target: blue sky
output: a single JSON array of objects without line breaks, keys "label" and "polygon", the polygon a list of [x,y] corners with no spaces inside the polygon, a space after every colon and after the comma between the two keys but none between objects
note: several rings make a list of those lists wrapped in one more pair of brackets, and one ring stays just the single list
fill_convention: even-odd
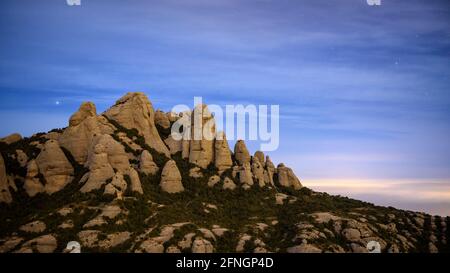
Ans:
[{"label": "blue sky", "polygon": [[[194,96],[202,96],[206,103],[225,104],[279,104],[281,117],[281,146],[270,154],[276,163],[284,162],[293,168],[305,185],[345,179],[362,183],[384,183],[415,180],[421,190],[430,181],[439,181],[439,187],[429,185],[437,193],[427,201],[439,200],[439,210],[426,209],[450,215],[450,202],[443,192],[450,193],[450,1],[384,0],[379,7],[368,6],[365,0],[316,0],[312,1],[262,0],[171,0],[147,1],[81,0],[81,7],[69,7],[64,0],[37,1],[3,0],[0,4],[0,135],[19,132],[25,135],[67,125],[67,120],[82,101],[94,101],[101,113],[126,91],[145,91],[156,108],[167,110],[179,103],[192,105]],[[405,203],[404,207],[420,210],[421,205],[412,206]],[[351,188],[337,190],[333,188],[335,193],[347,193]],[[258,147],[257,143],[249,143],[252,152]],[[373,199],[368,199],[385,204],[387,199]],[[400,184],[411,189],[415,187],[409,184]]]}]

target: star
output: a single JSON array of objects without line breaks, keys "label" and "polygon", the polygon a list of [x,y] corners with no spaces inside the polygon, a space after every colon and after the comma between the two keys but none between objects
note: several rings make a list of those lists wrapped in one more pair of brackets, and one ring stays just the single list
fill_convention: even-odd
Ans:
[{"label": "star", "polygon": [[61,102],[60,101],[56,101],[55,104],[56,105],[58,105],[56,106],[60,105]]}]

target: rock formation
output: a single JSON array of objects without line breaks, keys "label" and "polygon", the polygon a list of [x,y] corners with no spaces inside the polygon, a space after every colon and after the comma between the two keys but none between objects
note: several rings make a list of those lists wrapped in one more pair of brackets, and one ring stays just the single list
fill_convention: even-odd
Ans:
[{"label": "rock formation", "polygon": [[254,155],[254,158],[257,158],[259,162],[260,164],[261,162],[262,167],[265,167],[265,157],[263,152],[261,151],[256,151]]},{"label": "rock formation", "polygon": [[170,121],[168,117],[165,113],[160,110],[157,110],[155,113],[155,124],[159,125],[160,126],[164,129],[169,129],[170,127]]},{"label": "rock formation", "polygon": [[242,140],[238,140],[235,145],[234,152],[235,158],[240,166],[250,162],[250,155],[244,141]]},{"label": "rock formation", "polygon": [[276,172],[276,170],[275,166],[272,162],[269,156],[266,156],[266,160],[265,165],[266,169],[264,171],[265,183],[268,184],[274,185],[274,182],[273,177]]},{"label": "rock formation", "polygon": [[96,116],[96,108],[94,104],[90,102],[84,102],[76,113],[72,115],[69,121],[69,127],[66,128],[59,138],[60,145],[68,150],[79,164],[83,164],[86,162],[90,146],[95,136],[105,134],[112,134],[116,129],[102,116]]},{"label": "rock formation", "polygon": [[145,94],[140,92],[134,92],[132,93],[128,93],[123,97],[117,101],[115,105],[105,112],[104,115],[110,119],[115,121],[125,128],[132,129],[137,129],[138,133],[144,137],[147,145],[159,152],[164,154],[168,157],[170,157],[170,153],[163,141],[162,141],[155,125],[155,113],[152,105]]},{"label": "rock formation", "polygon": [[9,190],[9,185],[6,173],[5,163],[2,155],[0,153],[0,203],[4,202],[5,203],[10,203],[12,202],[12,198],[11,194]]},{"label": "rock formation", "polygon": [[129,175],[131,181],[131,185],[130,185],[132,193],[133,192],[137,192],[135,193],[143,194],[143,191],[139,176],[139,175],[135,169],[130,167],[127,172],[128,176]]},{"label": "rock formation", "polygon": [[141,153],[140,158],[140,166],[139,164],[140,170],[141,172],[146,174],[148,175],[152,175],[156,174],[159,170],[159,168],[153,160],[153,158],[151,154],[146,150],[145,150]]},{"label": "rock formation", "polygon": [[41,193],[45,191],[44,187],[41,182],[38,176],[39,174],[39,168],[35,160],[33,159],[28,163],[27,170],[27,174],[25,179],[24,188],[27,193],[30,197],[32,197],[39,193]]},{"label": "rock formation", "polygon": [[167,114],[166,112],[166,115],[169,120],[169,122],[175,122],[181,117],[176,113],[172,112],[168,112]]},{"label": "rock formation", "polygon": [[182,182],[182,178],[175,161],[171,160],[169,160],[165,165],[162,171],[160,185],[162,190],[169,193],[177,193],[185,190],[184,189]]},{"label": "rock formation", "polygon": [[69,122],[69,126],[76,126],[83,122],[86,119],[90,117],[95,117],[97,116],[96,107],[92,102],[83,102],[79,108],[79,110],[70,117]]},{"label": "rock formation", "polygon": [[9,145],[11,144],[19,141],[22,140],[22,136],[20,135],[21,134],[16,133],[12,134],[0,139],[0,142],[3,142]]},{"label": "rock formation", "polygon": [[236,184],[228,177],[225,177],[223,184],[223,189],[228,190],[234,190],[236,188]]},{"label": "rock formation", "polygon": [[117,195],[119,193],[123,193],[126,191],[127,187],[127,183],[124,179],[123,175],[119,170],[113,177],[111,183],[107,184],[105,188],[105,194],[113,195]]},{"label": "rock formation", "polygon": [[232,161],[231,152],[229,148],[228,142],[224,133],[223,132],[219,132],[215,141],[215,165],[219,172],[220,173],[232,167],[233,163]]},{"label": "rock formation", "polygon": [[87,175],[87,180],[81,189],[81,192],[89,192],[93,190],[100,189],[106,182],[106,181],[114,176],[114,170],[109,161],[108,156],[106,149],[102,144],[96,143],[92,143],[88,155],[88,160],[85,166],[89,168],[89,172]]},{"label": "rock formation", "polygon": [[[143,193],[139,177],[135,169],[130,165],[129,158],[122,145],[110,136],[111,135],[102,135],[96,136],[93,141],[90,148],[86,165],[90,170],[87,177],[87,181],[80,190],[83,192],[89,192],[93,190],[99,189],[109,180],[114,176],[115,172],[119,172],[124,175],[129,175],[131,182],[131,190],[139,193]],[[112,190],[110,186],[108,191]]]},{"label": "rock formation", "polygon": [[242,184],[244,188],[248,188],[254,184],[253,177],[251,170],[251,167],[249,162],[245,162],[239,169],[239,180],[241,184]]},{"label": "rock formation", "polygon": [[[182,145],[183,141],[181,140],[174,140],[171,135],[168,138],[164,140],[165,143],[169,149],[171,154],[172,155],[183,151],[183,147]],[[187,159],[188,155],[188,153],[186,156]],[[188,147],[186,149],[188,152]]]},{"label": "rock formation", "polygon": [[37,166],[38,164],[39,171],[43,176],[45,180],[45,184],[44,188],[46,193],[52,194],[61,190],[69,183],[71,182],[73,178],[74,170],[71,164],[66,157],[64,153],[61,149],[58,142],[54,140],[48,140],[45,144],[43,149],[37,157],[36,160]]},{"label": "rock formation", "polygon": [[216,133],[215,130],[215,124],[214,119],[212,115],[209,111],[206,105],[197,105],[193,111],[192,117],[191,138],[189,146],[189,162],[197,165],[203,168],[207,168],[209,164],[214,162],[214,138]]},{"label": "rock formation", "polygon": [[258,157],[253,157],[252,162],[251,168],[255,181],[260,187],[264,187],[266,184],[265,178],[264,175],[264,169],[262,165],[258,159]]},{"label": "rock formation", "polygon": [[287,187],[291,187],[297,190],[302,188],[302,185],[300,181],[295,175],[292,170],[281,163],[281,164],[278,165],[277,171],[278,177],[278,181],[281,186]]},{"label": "rock formation", "polygon": [[16,150],[17,157],[17,161],[18,161],[21,167],[23,167],[27,166],[28,161],[28,157],[26,153],[25,154],[22,150],[18,149],[20,150]]},{"label": "rock formation", "polygon": [[[178,253],[188,251],[199,253],[219,251],[264,253],[269,252],[350,252],[357,253],[368,252],[367,244],[377,242],[379,251],[388,253],[409,252],[448,252],[450,217],[433,216],[423,213],[385,208],[356,200],[317,192],[304,188],[292,170],[281,163],[276,167],[268,156],[257,150],[252,158],[243,140],[236,142],[233,155],[222,132],[211,138],[177,141],[167,136],[168,125],[183,118],[189,118],[188,133],[194,133],[194,119],[209,133],[215,132],[214,119],[205,105],[197,106],[200,116],[191,111],[182,114],[155,112],[143,93],[128,93],[102,116],[97,116],[94,103],[83,103],[69,121],[69,127],[25,138],[13,136],[1,143],[0,164],[0,213],[0,252],[56,252],[67,244],[67,239],[78,241],[83,248],[103,251]],[[162,157],[152,149],[170,153],[171,158]],[[166,139],[162,143],[160,135]]]}]

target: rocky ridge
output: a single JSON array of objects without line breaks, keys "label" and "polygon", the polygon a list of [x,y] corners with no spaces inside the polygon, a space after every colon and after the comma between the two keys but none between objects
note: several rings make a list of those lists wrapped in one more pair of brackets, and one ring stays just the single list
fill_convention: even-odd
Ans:
[{"label": "rocky ridge", "polygon": [[[68,127],[23,138],[16,133],[0,140],[0,252],[61,252],[69,241],[79,241],[86,252],[256,252],[368,252],[367,244],[371,241],[379,242],[382,252],[449,252],[448,242],[450,218],[382,207],[352,199],[315,192],[303,186],[291,168],[281,163],[276,167],[269,157],[257,150],[252,157],[243,140],[237,141],[232,153],[223,132],[216,132],[214,119],[206,105],[199,105],[201,116],[190,113],[166,113],[155,109],[145,94],[137,92],[127,94],[99,116],[92,102],[83,103],[77,112],[70,117]],[[208,128],[214,137],[210,139],[176,141],[170,137],[170,126],[184,115],[189,115]],[[192,124],[191,133],[195,134],[196,127]]]}]

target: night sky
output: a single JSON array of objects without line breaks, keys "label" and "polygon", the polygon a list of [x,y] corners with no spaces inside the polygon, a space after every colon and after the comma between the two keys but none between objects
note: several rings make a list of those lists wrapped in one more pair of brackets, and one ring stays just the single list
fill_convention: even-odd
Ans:
[{"label": "night sky", "polygon": [[[193,96],[202,96],[207,104],[280,104],[281,140],[279,150],[269,153],[276,164],[282,162],[293,168],[304,184],[313,188],[363,199],[384,205],[450,215],[450,0],[381,0],[381,6],[368,6],[365,0],[195,0],[126,1],[104,0],[81,0],[81,6],[68,6],[65,0],[38,1],[2,0],[0,4],[0,136],[18,132],[26,136],[34,133],[67,126],[68,119],[82,101],[93,101],[101,113],[127,91],[145,91],[155,107],[168,111],[178,103],[193,105]],[[249,143],[250,150],[255,151],[260,143]]]}]

